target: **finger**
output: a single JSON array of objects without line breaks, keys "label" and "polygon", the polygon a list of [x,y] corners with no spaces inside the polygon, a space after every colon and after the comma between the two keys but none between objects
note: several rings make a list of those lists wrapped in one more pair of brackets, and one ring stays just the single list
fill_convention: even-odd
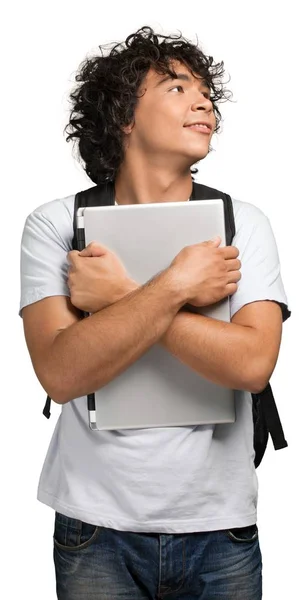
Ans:
[{"label": "finger", "polygon": [[228,259],[225,264],[228,271],[235,271],[240,270],[241,266],[241,261],[238,259]]},{"label": "finger", "polygon": [[240,271],[236,270],[238,271],[230,271],[228,275],[228,282],[230,283],[234,283],[239,282],[242,276],[240,272]]},{"label": "finger", "polygon": [[221,238],[220,236],[216,236],[207,242],[208,245],[214,247],[219,247],[219,246],[221,243]]},{"label": "finger", "polygon": [[80,256],[87,257],[98,257],[102,256],[108,252],[110,250],[103,245],[93,241],[81,251],[79,253]]},{"label": "finger", "polygon": [[68,272],[67,280],[67,284],[70,290],[72,288],[73,280],[73,267],[69,267]]},{"label": "finger", "polygon": [[73,265],[74,264],[77,257],[78,257],[79,253],[77,250],[73,250],[69,252],[68,251],[67,258],[68,262]]},{"label": "finger", "polygon": [[221,252],[224,258],[224,259],[228,260],[229,259],[234,259],[238,257],[239,255],[239,249],[233,246],[226,246],[219,249]]},{"label": "finger", "polygon": [[227,283],[226,289],[228,296],[232,295],[237,292],[238,288],[238,285],[235,283],[229,283],[228,285]]},{"label": "finger", "polygon": [[217,247],[219,246],[221,242],[221,238],[218,236],[209,240],[195,244],[195,246],[202,246]]}]

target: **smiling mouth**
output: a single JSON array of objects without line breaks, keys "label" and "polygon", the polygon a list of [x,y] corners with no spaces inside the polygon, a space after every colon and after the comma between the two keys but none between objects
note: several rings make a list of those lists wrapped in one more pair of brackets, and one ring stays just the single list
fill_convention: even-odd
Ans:
[{"label": "smiling mouth", "polygon": [[202,124],[191,124],[193,125],[184,126],[187,128],[193,131],[195,131],[199,133],[209,134],[211,133],[211,129],[209,126]]}]

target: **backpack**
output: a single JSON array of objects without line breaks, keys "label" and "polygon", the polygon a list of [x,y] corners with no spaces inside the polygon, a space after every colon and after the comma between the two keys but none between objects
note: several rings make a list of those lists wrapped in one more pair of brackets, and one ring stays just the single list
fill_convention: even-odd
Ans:
[{"label": "backpack", "polygon": [[[257,469],[264,455],[270,433],[275,450],[279,450],[288,446],[286,441],[274,398],[270,383],[268,383],[265,389],[258,394],[252,393],[252,409],[254,438],[253,442],[255,453],[255,457],[254,464]],[[74,205],[74,219],[73,223],[74,233],[72,244],[73,249],[81,250],[85,247],[84,230],[77,229],[76,217],[78,208],[85,207],[107,205],[115,205],[114,192],[114,185],[112,181],[107,183],[95,186],[76,194]],[[235,225],[232,201],[229,195],[213,188],[193,182],[193,187],[190,200],[197,200],[222,199],[224,204],[225,225],[226,239],[226,245],[231,245],[235,234]],[[50,408],[51,400],[48,395],[43,413],[46,418],[50,418]],[[94,406],[94,394],[87,395],[88,407],[90,411]]]}]

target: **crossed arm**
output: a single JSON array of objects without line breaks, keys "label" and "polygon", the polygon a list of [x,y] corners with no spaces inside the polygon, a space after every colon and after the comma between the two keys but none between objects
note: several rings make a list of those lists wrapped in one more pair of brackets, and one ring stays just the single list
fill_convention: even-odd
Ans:
[{"label": "crossed arm", "polygon": [[[49,297],[25,307],[23,313],[25,336],[35,372],[40,382],[52,399],[61,404],[91,392],[105,385],[123,371],[155,343],[159,343],[184,363],[209,380],[233,389],[242,389],[253,392],[261,391],[268,381],[277,361],[281,338],[282,324],[281,308],[274,302],[256,302],[245,306],[234,315],[231,323],[225,323],[206,317],[177,310],[177,306],[172,304],[173,290],[153,285],[145,289],[133,291],[115,303],[83,320],[69,298],[62,296]],[[169,311],[162,310],[166,291],[169,296]]]}]

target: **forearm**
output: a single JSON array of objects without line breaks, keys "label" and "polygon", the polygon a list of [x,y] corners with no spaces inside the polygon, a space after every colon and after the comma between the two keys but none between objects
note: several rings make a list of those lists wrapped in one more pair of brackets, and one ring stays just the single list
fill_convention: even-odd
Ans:
[{"label": "forearm", "polygon": [[220,385],[234,389],[242,389],[253,392],[257,392],[264,388],[267,382],[264,378],[263,371],[263,358],[257,331],[253,328],[220,321],[203,316],[182,311],[177,314],[166,332],[161,338],[160,343],[170,352],[185,364],[207,379]]},{"label": "forearm", "polygon": [[56,337],[52,345],[50,354],[47,358],[48,372],[48,389],[54,400],[60,403],[64,403],[72,399],[95,391],[108,383],[127,368],[160,339],[184,302],[169,274],[165,271],[160,274],[146,284],[129,293],[117,302],[83,320],[77,322],[60,332]]}]

